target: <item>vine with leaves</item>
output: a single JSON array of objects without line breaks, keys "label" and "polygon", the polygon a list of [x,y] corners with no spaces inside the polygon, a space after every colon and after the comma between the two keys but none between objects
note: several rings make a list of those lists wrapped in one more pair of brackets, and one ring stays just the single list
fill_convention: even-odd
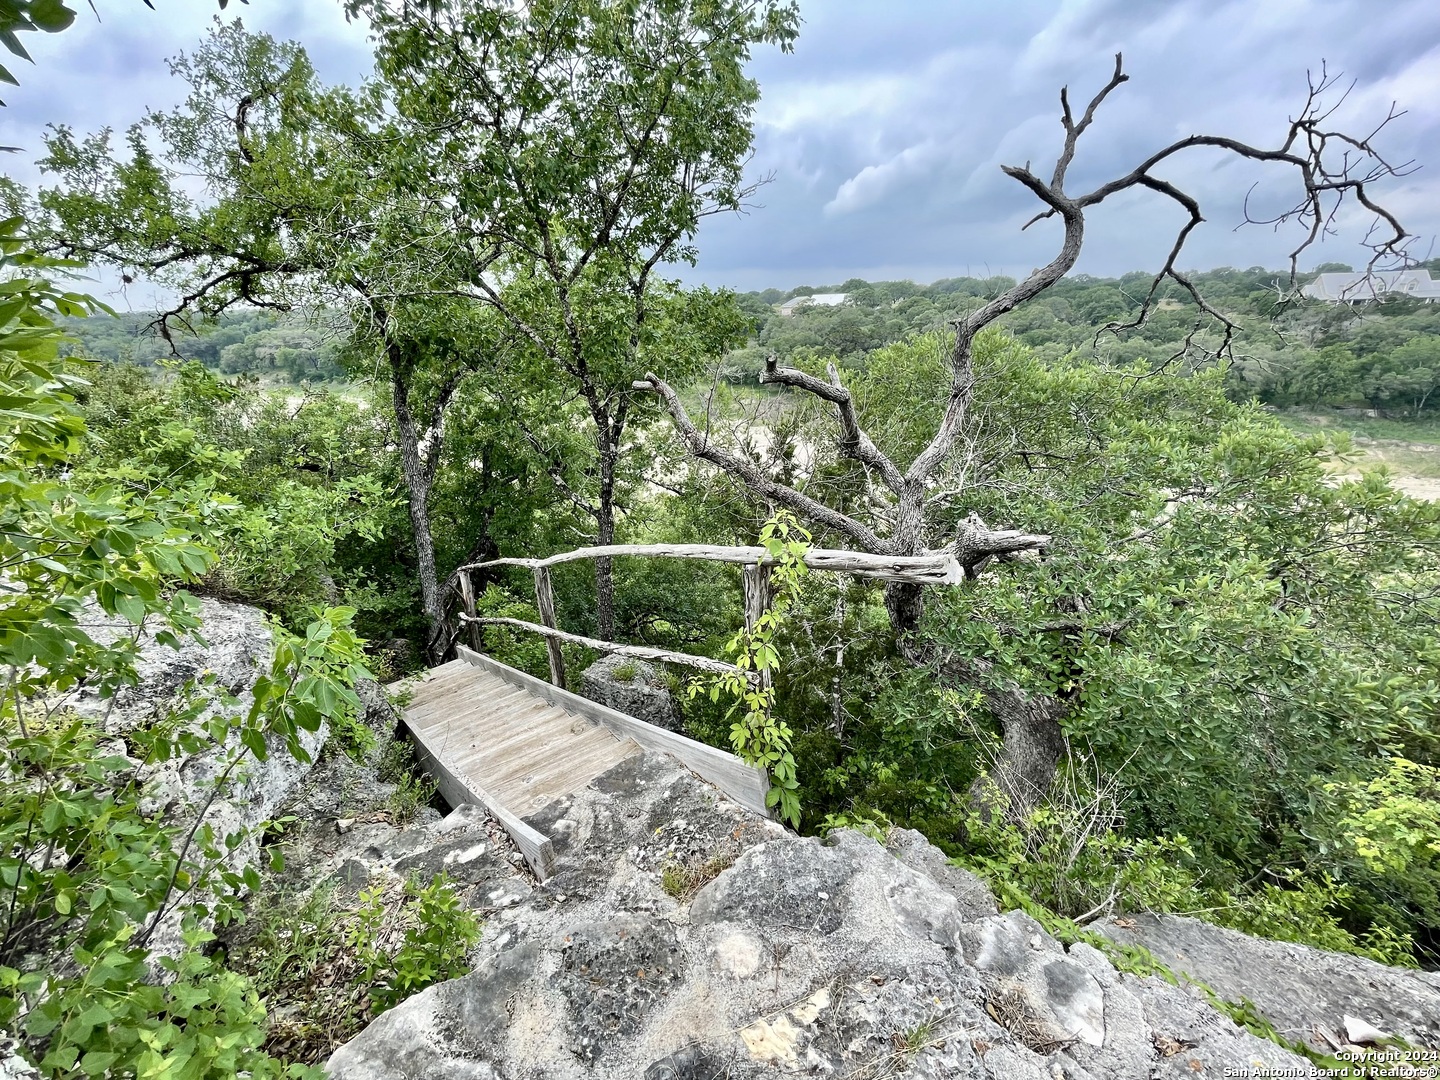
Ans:
[{"label": "vine with leaves", "polygon": [[788,511],[780,510],[763,525],[759,536],[770,571],[770,600],[756,618],[727,643],[726,649],[739,671],[692,682],[689,691],[691,698],[705,691],[715,703],[725,694],[735,700],[726,718],[734,718],[729,735],[733,750],[747,763],[767,769],[771,782],[765,804],[778,809],[782,819],[797,826],[800,819],[797,768],[791,748],[793,734],[789,725],[774,715],[775,693],[771,680],[780,660],[776,639],[790,606],[798,599],[800,583],[808,572],[804,559],[810,548],[811,536]]}]

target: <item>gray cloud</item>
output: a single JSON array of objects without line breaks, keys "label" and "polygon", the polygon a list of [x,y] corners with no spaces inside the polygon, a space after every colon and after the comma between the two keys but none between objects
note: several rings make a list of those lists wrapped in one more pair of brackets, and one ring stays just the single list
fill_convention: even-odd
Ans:
[{"label": "gray cloud", "polygon": [[[968,273],[1023,272],[1052,256],[1059,230],[1051,222],[1018,231],[1037,208],[1032,197],[1000,172],[1001,163],[1051,163],[1059,145],[1057,89],[1067,82],[1081,101],[1108,78],[1114,52],[1123,50],[1131,80],[1107,101],[1072,168],[1072,191],[1111,178],[1170,140],[1199,130],[1273,144],[1304,96],[1306,72],[1325,62],[1358,81],[1336,122],[1367,130],[1395,100],[1410,112],[1384,133],[1380,145],[1396,160],[1425,160],[1440,140],[1440,7],[1431,0],[1396,0],[1381,11],[1360,0],[1066,0],[995,5],[937,0],[811,0],[794,55],[759,51],[751,67],[762,88],[753,175],[774,174],[746,215],[707,220],[699,236],[700,266],[673,271],[688,281],[749,288],[840,282],[851,276],[933,278]],[[0,117],[0,143],[38,149],[45,122],[68,123],[81,130],[127,126],[148,107],[167,108],[180,96],[162,58],[195,46],[215,13],[210,0],[158,0],[154,14],[130,0],[103,0],[101,24],[82,14],[81,25],[56,38],[29,37],[37,66],[25,65]],[[1191,240],[1187,265],[1281,265],[1294,236],[1260,228],[1235,229],[1253,184],[1252,206],[1277,210],[1294,189],[1280,173],[1203,152],[1167,168],[1164,174],[1202,198],[1208,222]],[[324,79],[355,83],[370,67],[363,27],[347,25],[334,0],[255,0],[237,11],[249,27],[304,42]],[[1093,213],[1081,270],[1109,274],[1158,266],[1182,215],[1161,199],[1136,194]],[[1427,168],[1381,191],[1411,231],[1430,236],[1440,229],[1440,183]],[[1364,221],[1347,216],[1345,234],[1308,258],[1357,260]],[[37,178],[26,154],[3,162],[10,174],[29,184]]]},{"label": "gray cloud", "polygon": [[[756,175],[775,174],[747,216],[709,221],[700,237],[701,265],[683,277],[743,287],[831,283],[850,277],[910,276],[920,280],[970,272],[1023,272],[1052,255],[1059,229],[1043,224],[1022,235],[1018,228],[1037,209],[1034,198],[1000,172],[1000,164],[1051,163],[1059,147],[1058,89],[1068,82],[1074,102],[1086,98],[1108,78],[1115,51],[1124,51],[1131,81],[1112,95],[1083,141],[1069,185],[1075,191],[1122,173],[1160,145],[1199,130],[1274,145],[1304,96],[1307,69],[1343,71],[1358,84],[1335,118],[1352,130],[1369,130],[1395,99],[1410,112],[1385,131],[1379,144],[1394,161],[1423,160],[1440,130],[1440,7],[1418,0],[1390,5],[1380,19],[1371,5],[1341,0],[1279,0],[1265,5],[1084,0],[1006,6],[919,2],[878,7],[855,0],[827,0],[822,15],[809,15],[795,56],[758,55],[753,68],[764,95],[757,114]],[[1190,244],[1187,265],[1281,265],[1296,236],[1257,227],[1239,229],[1247,191],[1257,214],[1282,209],[1295,190],[1289,175],[1204,152],[1167,167],[1164,174],[1200,197],[1208,220]],[[1158,266],[1183,215],[1162,200],[1137,194],[1094,212],[1081,270],[1108,274]],[[1440,225],[1440,183],[1424,171],[1381,188],[1410,231],[1429,237]],[[1346,215],[1344,234],[1302,261],[1358,260],[1365,222]]]}]

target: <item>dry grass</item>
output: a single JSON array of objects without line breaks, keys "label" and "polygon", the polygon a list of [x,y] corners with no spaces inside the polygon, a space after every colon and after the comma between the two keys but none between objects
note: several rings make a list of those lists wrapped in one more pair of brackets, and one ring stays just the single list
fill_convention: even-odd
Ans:
[{"label": "dry grass", "polygon": [[666,893],[681,903],[689,903],[702,888],[735,863],[736,855],[728,853],[712,855],[704,859],[692,859],[685,863],[671,863],[662,868],[661,885]]}]

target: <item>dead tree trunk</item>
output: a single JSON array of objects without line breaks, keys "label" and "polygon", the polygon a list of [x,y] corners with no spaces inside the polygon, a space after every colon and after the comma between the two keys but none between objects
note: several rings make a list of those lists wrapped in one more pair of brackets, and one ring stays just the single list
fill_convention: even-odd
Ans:
[{"label": "dead tree trunk", "polygon": [[[1292,253],[1288,297],[1298,290],[1298,257],[1333,228],[1341,203],[1350,198],[1375,216],[1375,227],[1365,241],[1373,252],[1371,268],[1382,268],[1385,259],[1406,266],[1408,236],[1394,216],[1373,201],[1367,187],[1382,178],[1400,173],[1372,148],[1373,134],[1357,138],[1327,127],[1331,109],[1320,99],[1336,82],[1323,71],[1277,149],[1258,148],[1227,137],[1191,135],[1164,146],[1126,173],[1079,196],[1066,191],[1067,174],[1079,141],[1107,96],[1128,80],[1118,54],[1112,75],[1077,118],[1065,89],[1060,92],[1061,149],[1048,179],[1026,165],[1001,167],[1043,204],[1024,228],[1049,219],[1061,225],[1060,246],[1052,260],[954,324],[949,391],[942,418],[927,446],[903,469],[883,453],[865,432],[854,401],[832,366],[827,380],[768,361],[760,380],[800,390],[831,404],[839,431],[837,453],[863,466],[869,488],[859,506],[887,497],[889,531],[856,515],[841,512],[768,475],[747,458],[717,446],[691,420],[671,387],[650,372],[634,386],[659,394],[690,454],[723,470],[761,500],[784,507],[866,551],[898,555],[919,553],[933,541],[929,534],[931,490],[969,427],[974,380],[972,349],[977,333],[1056,284],[1075,266],[1084,241],[1086,211],[1121,193],[1141,188],[1173,202],[1186,216],[1134,319],[1102,328],[1118,334],[1145,324],[1156,304],[1161,286],[1169,279],[1186,292],[1199,310],[1199,320],[1181,350],[1212,356],[1229,356],[1236,325],[1208,302],[1176,266],[1187,239],[1203,219],[1197,200],[1154,172],[1174,158],[1195,148],[1217,149],[1249,160],[1286,167],[1301,180],[1297,204],[1265,224],[1299,222],[1305,235]],[[984,656],[962,662],[972,684],[984,688],[990,708],[1003,730],[1005,751],[995,771],[997,781],[1017,805],[1031,805],[1047,788],[1065,752],[1062,721],[1069,708],[1062,699],[988,686]],[[972,514],[947,541],[970,578],[996,559],[1045,550],[1050,537],[1021,530],[991,529]],[[934,662],[918,634],[925,598],[918,585],[888,583],[884,602],[901,649],[918,662]],[[1221,345],[1207,353],[1196,336],[1206,324],[1222,330]],[[981,477],[966,476],[945,495],[952,502]],[[1397,115],[1394,108],[1376,132]]]}]

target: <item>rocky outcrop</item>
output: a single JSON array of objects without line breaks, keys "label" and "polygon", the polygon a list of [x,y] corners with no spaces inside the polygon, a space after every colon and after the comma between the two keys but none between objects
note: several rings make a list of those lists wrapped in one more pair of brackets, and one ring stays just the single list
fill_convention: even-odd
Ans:
[{"label": "rocky outcrop", "polygon": [[21,1056],[15,1038],[0,1038],[0,1080],[40,1080],[40,1072]]},{"label": "rocky outcrop", "polygon": [[591,700],[656,726],[677,732],[681,730],[680,718],[673,698],[663,678],[655,667],[648,663],[618,654],[612,654],[599,660],[582,673],[582,694]]},{"label": "rocky outcrop", "polygon": [[[140,636],[136,666],[139,680],[136,685],[123,687],[110,699],[103,699],[91,688],[83,688],[65,700],[65,705],[79,714],[101,720],[107,732],[122,733],[160,717],[173,708],[187,681],[212,673],[218,687],[243,699],[262,670],[268,667],[272,653],[270,630],[264,612],[254,607],[206,598],[200,600],[201,639],[183,637],[178,648],[156,643],[153,633]],[[81,623],[97,641],[114,640],[118,633],[114,623],[96,608]]]},{"label": "rocky outcrop", "polygon": [[1249,1000],[1284,1036],[1333,1055],[1366,1026],[1421,1048],[1440,1050],[1440,975],[1388,967],[1365,958],[1334,953],[1302,945],[1263,939],[1180,916],[1146,914],[1100,922],[1092,927],[1118,943],[1143,945],[1172,971],[1207,984],[1228,1001]]},{"label": "rocky outcrop", "polygon": [[962,1077],[1026,1080],[1223,1076],[1228,1066],[1308,1069],[1309,1063],[1211,1010],[1197,991],[1118,973],[1100,952],[1082,944],[1066,949],[1022,913],[998,914],[985,887],[911,832],[892,837],[890,850],[862,834],[838,830],[827,842],[792,835],[736,806],[667,758],[648,754],[628,759],[581,793],[551,804],[530,820],[555,840],[558,870],[546,883],[491,914],[468,976],[434,986],[380,1017],[328,1062],[333,1080],[585,1078],[704,1080],[784,1075]]},{"label": "rocky outcrop", "polygon": [[[157,642],[153,634],[143,634],[137,642],[139,682],[104,700],[91,688],[82,688],[59,702],[66,708],[97,721],[103,731],[114,736],[113,752],[125,755],[125,733],[171,716],[186,705],[186,686],[206,675],[214,675],[214,689],[235,698],[234,705],[223,705],[216,694],[198,715],[203,719],[221,708],[243,712],[249,708],[255,679],[270,667],[272,638],[264,613],[254,607],[208,599],[200,601],[201,639],[183,638],[179,648]],[[311,771],[312,764],[294,759],[279,740],[272,739],[266,761],[251,757],[233,771],[220,792],[211,798],[233,746],[213,747],[198,753],[151,764],[134,763],[143,780],[143,808],[188,824],[201,812],[218,840],[235,833],[247,834],[228,856],[235,867],[256,861],[259,853],[258,826],[272,818]],[[176,955],[184,948],[180,933],[181,912],[177,910],[161,922],[150,944],[157,955]],[[313,760],[326,742],[326,724],[318,732],[300,732],[300,743]],[[97,611],[86,628],[98,639],[115,635],[115,630]]]}]

